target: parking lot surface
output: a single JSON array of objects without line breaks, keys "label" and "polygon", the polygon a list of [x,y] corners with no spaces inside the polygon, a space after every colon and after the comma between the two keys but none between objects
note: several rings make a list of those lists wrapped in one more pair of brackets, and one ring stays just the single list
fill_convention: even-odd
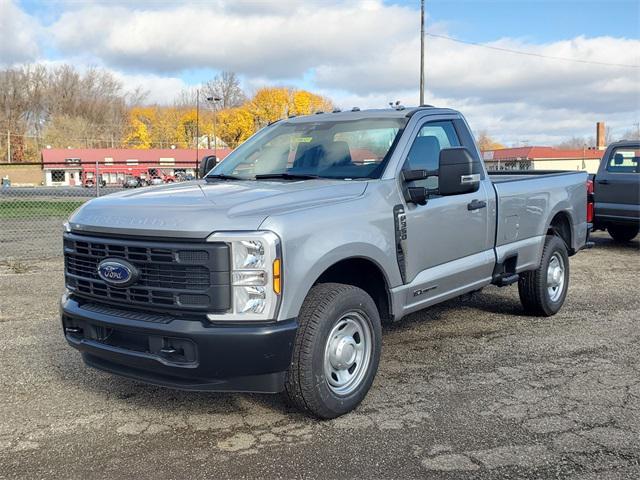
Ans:
[{"label": "parking lot surface", "polygon": [[363,404],[353,413],[332,421],[316,421],[291,410],[278,396],[179,392],[138,383],[89,369],[64,341],[57,316],[58,297],[63,288],[62,260],[0,264],[0,478],[402,478],[538,478],[613,479],[640,478],[640,295],[640,256],[638,239],[626,246],[614,245],[606,235],[598,233],[595,248],[572,257],[570,290],[563,310],[553,318],[534,318],[523,315],[516,288],[489,288],[470,298],[458,299],[411,316],[385,330],[382,359],[376,381]]}]

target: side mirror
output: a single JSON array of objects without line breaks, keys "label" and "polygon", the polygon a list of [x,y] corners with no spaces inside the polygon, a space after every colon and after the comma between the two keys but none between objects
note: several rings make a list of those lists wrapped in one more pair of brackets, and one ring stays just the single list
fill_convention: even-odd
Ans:
[{"label": "side mirror", "polygon": [[215,156],[211,155],[212,156],[207,156],[202,159],[200,163],[198,168],[199,178],[203,178],[206,174],[216,166],[217,160]]},{"label": "side mirror", "polygon": [[474,159],[465,147],[453,147],[440,150],[439,163],[439,175],[438,186],[440,195],[451,195],[469,193],[477,191],[479,188],[482,169],[480,162]]}]

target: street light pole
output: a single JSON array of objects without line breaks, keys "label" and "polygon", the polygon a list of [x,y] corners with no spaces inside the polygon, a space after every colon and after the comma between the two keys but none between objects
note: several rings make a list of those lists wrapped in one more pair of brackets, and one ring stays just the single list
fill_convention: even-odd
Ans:
[{"label": "street light pole", "polygon": [[420,100],[419,104],[422,105],[424,104],[424,49],[424,0],[421,0],[421,15],[420,38]]}]

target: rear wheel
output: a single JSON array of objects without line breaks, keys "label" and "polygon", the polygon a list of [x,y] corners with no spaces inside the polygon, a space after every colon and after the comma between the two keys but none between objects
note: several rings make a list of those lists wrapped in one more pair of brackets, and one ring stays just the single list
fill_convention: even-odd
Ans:
[{"label": "rear wheel", "polygon": [[640,226],[635,225],[610,225],[607,229],[609,234],[615,241],[620,242],[627,242],[631,240],[637,236],[640,230]]},{"label": "rear wheel", "polygon": [[562,239],[556,236],[548,236],[545,242],[540,265],[536,270],[521,273],[518,285],[519,294],[521,302],[526,311],[532,314],[542,316],[550,316],[556,314],[562,306],[566,297],[569,284],[569,262],[566,244]]},{"label": "rear wheel", "polygon": [[361,289],[353,286],[333,283],[315,285],[305,299],[298,318],[299,324],[291,365],[287,374],[285,386],[288,398],[295,406],[320,418],[335,418],[352,410],[365,398],[377,371],[381,347],[381,330],[379,314],[374,302],[368,294]]}]

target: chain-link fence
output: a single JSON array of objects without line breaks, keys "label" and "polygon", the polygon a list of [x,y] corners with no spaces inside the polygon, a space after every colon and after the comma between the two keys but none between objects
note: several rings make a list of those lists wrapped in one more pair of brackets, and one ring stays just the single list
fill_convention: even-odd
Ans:
[{"label": "chain-link fence", "polygon": [[10,175],[4,174],[0,188],[0,261],[35,259],[62,256],[62,238],[63,224],[74,210],[90,199],[126,189],[133,189],[193,180],[198,172],[193,161],[183,165],[178,162],[170,167],[113,163],[108,165],[78,162],[72,164],[66,162],[59,165],[48,165],[45,169],[39,164],[31,164],[39,174],[40,181],[30,185],[13,182]]}]

